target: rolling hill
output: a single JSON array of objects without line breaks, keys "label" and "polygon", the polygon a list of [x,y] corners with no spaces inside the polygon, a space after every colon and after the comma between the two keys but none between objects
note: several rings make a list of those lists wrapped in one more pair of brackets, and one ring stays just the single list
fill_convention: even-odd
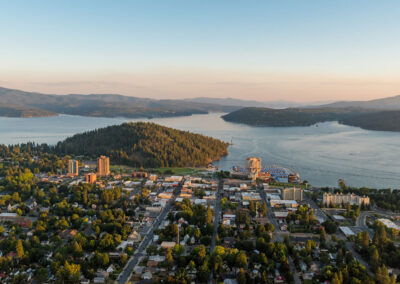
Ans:
[{"label": "rolling hill", "polygon": [[239,108],[236,106],[224,106],[216,104],[190,102],[182,100],[159,100],[126,96],[111,94],[99,94],[81,95],[77,94],[63,95],[50,95],[33,92],[28,92],[0,87],[0,104],[6,106],[12,106],[21,108],[25,107],[41,110],[45,113],[56,113],[74,115],[105,117],[116,117],[121,116],[131,118],[148,117],[146,118],[160,117],[181,116],[195,114],[204,114],[210,112],[228,112]]},{"label": "rolling hill", "polygon": [[341,101],[323,105],[317,106],[317,108],[346,108],[350,107],[357,108],[371,109],[392,110],[400,110],[400,95],[396,95],[398,96],[395,96],[384,98],[365,101]]},{"label": "rolling hill", "polygon": [[35,117],[52,116],[56,116],[57,114],[53,112],[36,108],[30,107],[22,106],[7,104],[0,104],[0,116],[9,117]]}]

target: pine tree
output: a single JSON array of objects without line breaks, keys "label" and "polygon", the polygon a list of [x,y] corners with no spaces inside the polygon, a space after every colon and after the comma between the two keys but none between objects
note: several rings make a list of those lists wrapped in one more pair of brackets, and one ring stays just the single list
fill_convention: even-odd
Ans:
[{"label": "pine tree", "polygon": [[326,242],[326,232],[324,227],[321,228],[320,237],[320,242],[324,242],[322,243]]}]

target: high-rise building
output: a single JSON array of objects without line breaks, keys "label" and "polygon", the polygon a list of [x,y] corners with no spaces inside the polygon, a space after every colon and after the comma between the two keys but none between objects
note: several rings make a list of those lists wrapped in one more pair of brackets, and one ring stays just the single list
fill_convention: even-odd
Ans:
[{"label": "high-rise building", "polygon": [[255,180],[258,176],[261,170],[261,158],[254,157],[250,157],[246,159],[246,171],[250,174],[248,175],[251,179]]},{"label": "high-rise building", "polygon": [[78,161],[76,160],[68,160],[68,174],[66,175],[73,176],[77,176],[79,173],[79,168]]},{"label": "high-rise building", "polygon": [[102,176],[107,176],[110,174],[109,163],[109,157],[104,156],[100,156],[97,160],[97,175]]},{"label": "high-rise building", "polygon": [[89,173],[85,175],[86,182],[89,183],[95,183],[97,178],[97,177],[95,173]]},{"label": "high-rise building", "polygon": [[303,199],[303,189],[301,189],[293,187],[294,188],[286,188],[282,190],[282,199],[285,200],[291,200],[302,201]]}]

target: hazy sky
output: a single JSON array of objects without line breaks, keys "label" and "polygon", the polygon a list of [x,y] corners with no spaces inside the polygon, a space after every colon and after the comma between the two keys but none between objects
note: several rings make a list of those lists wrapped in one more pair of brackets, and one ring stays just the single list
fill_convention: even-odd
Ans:
[{"label": "hazy sky", "polygon": [[118,93],[135,96],[161,98],[178,98],[202,96],[227,97],[266,100],[320,101],[346,99],[358,99],[363,100],[400,94],[400,1],[334,0],[329,1],[285,0],[274,1],[230,0],[181,0],[102,1],[98,0],[32,1],[0,0],[0,86],[52,93]]}]

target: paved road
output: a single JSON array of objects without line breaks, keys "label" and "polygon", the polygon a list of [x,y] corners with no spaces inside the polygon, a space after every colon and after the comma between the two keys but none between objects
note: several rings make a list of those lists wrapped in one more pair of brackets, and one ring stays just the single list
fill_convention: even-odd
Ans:
[{"label": "paved road", "polygon": [[367,231],[369,235],[370,239],[372,239],[374,234],[374,231],[370,228],[367,225],[366,220],[367,216],[374,214],[376,213],[372,211],[361,211],[359,216],[356,221],[356,225],[355,227],[362,231]]},{"label": "paved road", "polygon": [[[275,229],[274,233],[274,237],[277,242],[281,242],[285,241],[281,234],[279,225],[273,215],[272,210],[268,201],[264,190],[262,186],[258,187],[260,195],[260,196],[264,202],[267,206],[267,214],[270,222],[274,225]],[[297,270],[292,259],[290,255],[288,255],[289,265],[291,270],[293,274],[295,284],[301,284],[301,281],[298,275]]]},{"label": "paved road", "polygon": [[[210,253],[211,255],[214,250],[216,245],[216,237],[221,217],[221,200],[223,185],[223,180],[221,179],[220,178],[217,192],[216,201],[214,208],[214,223],[213,234],[210,247]],[[213,281],[213,272],[211,272],[208,283],[212,283]]]},{"label": "paved road", "polygon": [[314,215],[320,219],[321,223],[325,222],[328,218],[326,215],[320,208],[311,198],[305,197],[305,201],[310,204],[311,207],[314,211]]},{"label": "paved road", "polygon": [[149,244],[153,240],[154,231],[157,230],[163,220],[164,220],[181,191],[181,185],[179,185],[174,192],[173,196],[167,204],[152,226],[149,231],[144,237],[142,241],[132,257],[130,258],[128,262],[119,276],[117,280],[118,283],[124,283],[128,282],[132,274],[134,268],[139,261],[141,257],[145,256],[146,253],[144,251]]},{"label": "paved road", "polygon": [[355,259],[359,262],[364,266],[365,266],[367,271],[369,275],[373,277],[374,275],[370,269],[369,265],[368,264],[358,253],[354,248],[353,243],[347,240],[347,236],[346,238],[342,233],[338,233],[337,236],[341,239],[345,241],[345,243],[347,250],[351,251]]}]

